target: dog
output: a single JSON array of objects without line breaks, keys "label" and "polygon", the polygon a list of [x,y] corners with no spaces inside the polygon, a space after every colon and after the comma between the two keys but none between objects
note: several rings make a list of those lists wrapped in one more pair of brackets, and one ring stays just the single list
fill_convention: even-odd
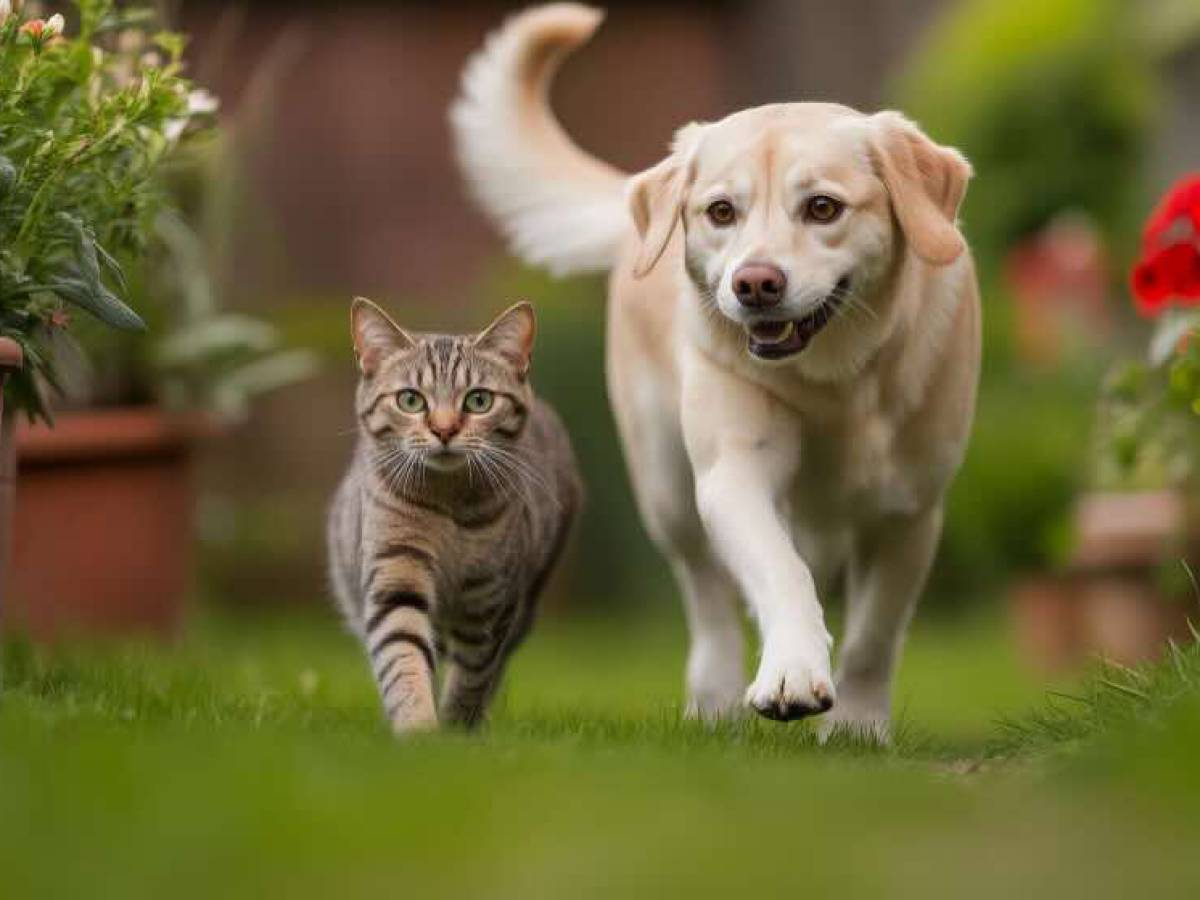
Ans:
[{"label": "dog", "polygon": [[[839,724],[886,741],[890,733],[891,685],[906,630],[939,544],[946,492],[961,463],[971,430],[980,362],[980,302],[974,266],[956,220],[973,169],[958,151],[935,143],[899,112],[866,114],[832,103],[789,103],[750,108],[713,123],[691,123],[678,131],[666,159],[630,177],[587,154],[568,139],[547,105],[549,84],[560,61],[595,32],[603,12],[572,3],[528,9],[507,21],[468,63],[451,117],[458,158],[469,188],[521,258],[559,274],[611,270],[606,349],[609,393],[641,517],[672,569],[682,594],[691,638],[685,674],[689,714],[709,718],[733,714],[744,703],[769,719],[790,720],[823,712],[822,735]],[[846,620],[835,678],[821,597],[839,578],[846,589]],[[747,689],[739,597],[746,601],[762,636],[757,671]]]}]

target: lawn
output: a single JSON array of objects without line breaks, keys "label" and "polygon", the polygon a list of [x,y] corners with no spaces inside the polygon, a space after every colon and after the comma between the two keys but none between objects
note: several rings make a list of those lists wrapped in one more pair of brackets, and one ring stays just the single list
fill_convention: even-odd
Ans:
[{"label": "lawn", "polygon": [[608,624],[547,622],[519,656],[491,727],[483,736],[443,735],[396,743],[381,724],[371,683],[355,645],[328,619],[298,615],[255,621],[205,617],[176,648],[90,647],[49,653],[14,644],[6,647],[0,703],[0,897],[569,897],[710,896],[1059,897],[1200,896],[1200,655],[1192,648],[1145,674],[1105,671],[1052,696],[1016,663],[1004,625],[988,618],[951,626],[918,622],[897,693],[903,720],[895,747],[879,750],[845,741],[819,748],[807,724],[780,726],[755,719],[711,729],[679,721],[678,708],[683,639],[674,622]]}]

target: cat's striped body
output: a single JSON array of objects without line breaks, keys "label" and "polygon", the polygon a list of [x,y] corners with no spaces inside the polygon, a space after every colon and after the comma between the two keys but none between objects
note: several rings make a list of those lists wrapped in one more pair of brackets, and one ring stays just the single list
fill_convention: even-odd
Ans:
[{"label": "cat's striped body", "polygon": [[[331,575],[338,602],[349,623],[365,643],[389,719],[398,731],[435,726],[439,720],[472,727],[482,719],[509,656],[529,630],[539,593],[559,555],[580,501],[580,485],[567,433],[552,409],[532,396],[523,369],[502,352],[492,352],[485,336],[412,338],[365,371],[358,399],[361,433],[353,462],[335,498],[329,524]],[[471,416],[461,409],[463,395],[482,387],[497,397],[487,413]],[[394,409],[394,397],[402,390],[421,390],[427,409],[407,415]],[[461,421],[444,447],[425,432],[437,433],[439,412],[458,410]],[[457,447],[466,461],[450,470],[429,464],[429,458]],[[439,673],[442,681],[440,717],[434,687]]]}]

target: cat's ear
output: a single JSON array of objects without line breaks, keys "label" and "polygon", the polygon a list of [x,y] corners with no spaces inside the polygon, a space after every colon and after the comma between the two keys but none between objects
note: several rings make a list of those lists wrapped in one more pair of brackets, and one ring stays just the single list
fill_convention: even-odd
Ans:
[{"label": "cat's ear", "polygon": [[519,376],[524,377],[528,372],[536,331],[536,319],[532,304],[522,301],[509,308],[499,316],[476,338],[475,349],[496,353],[511,361],[517,367]]},{"label": "cat's ear", "polygon": [[398,326],[380,307],[365,298],[359,297],[353,301],[351,315],[352,333],[355,351],[360,370],[364,376],[370,377],[374,375],[383,359],[392,353],[415,346],[413,339]]}]

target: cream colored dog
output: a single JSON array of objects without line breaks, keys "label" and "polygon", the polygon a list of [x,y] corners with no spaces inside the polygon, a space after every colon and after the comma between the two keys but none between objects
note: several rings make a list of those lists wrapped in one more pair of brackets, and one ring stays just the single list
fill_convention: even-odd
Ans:
[{"label": "cream colored dog", "polygon": [[[730,712],[742,699],[764,716],[784,720],[833,709],[828,718],[887,736],[892,678],[903,635],[937,549],[945,492],[963,457],[971,424],[979,363],[979,302],[973,267],[955,220],[972,169],[958,152],[935,144],[897,112],[866,115],[838,105],[805,103],[765,106],[680,130],[666,160],[630,178],[587,155],[566,138],[547,107],[548,82],[560,58],[591,35],[603,14],[580,5],[558,4],[531,9],[507,22],[470,63],[452,117],[461,163],[477,198],[525,259],[561,273],[612,268],[607,346],[610,395],[644,522],[674,570],[685,600],[692,641],[686,673],[690,711],[706,717]],[[846,575],[847,621],[836,680],[818,590]],[[738,594],[747,600],[761,630],[762,650],[756,676],[746,690]]]}]

